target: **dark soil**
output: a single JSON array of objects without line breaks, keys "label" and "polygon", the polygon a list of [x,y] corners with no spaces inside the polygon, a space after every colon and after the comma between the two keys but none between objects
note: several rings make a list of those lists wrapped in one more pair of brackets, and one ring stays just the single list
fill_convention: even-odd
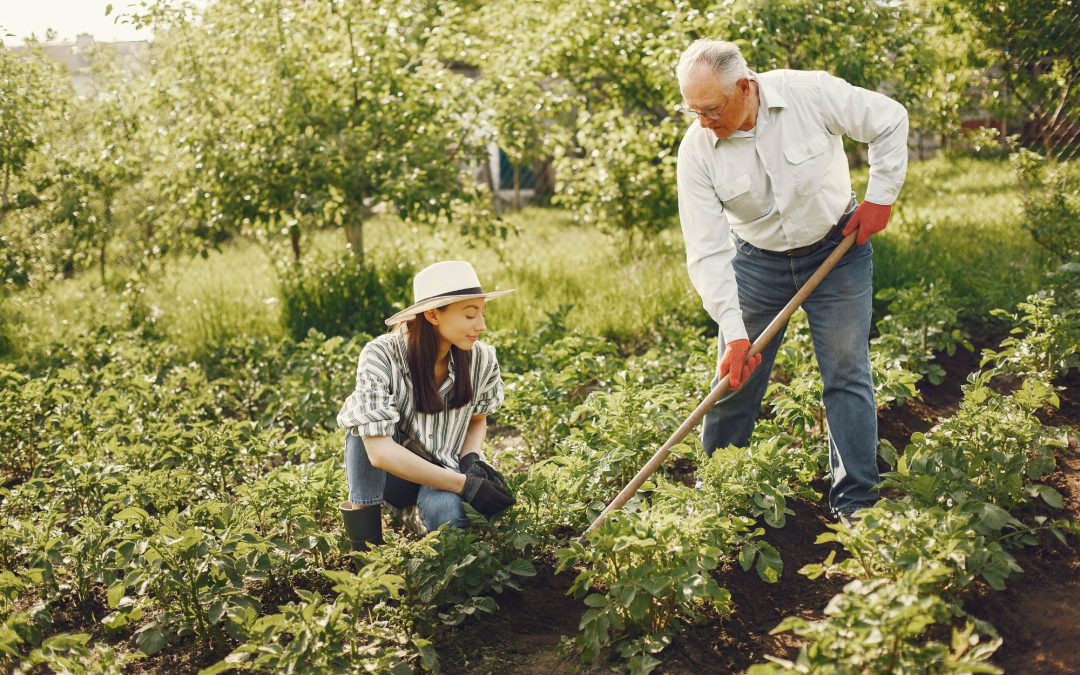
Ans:
[{"label": "dark soil", "polygon": [[495,615],[467,624],[458,630],[438,648],[443,671],[449,673],[520,673],[534,675],[549,675],[567,670],[569,664],[562,661],[556,652],[562,636],[575,634],[585,606],[566,594],[575,576],[571,571],[556,575],[550,561],[536,564],[538,576],[527,580],[523,592],[509,592],[495,596],[500,609]]},{"label": "dark soil", "polygon": [[[1080,548],[1072,538],[1067,547],[1048,535],[1041,538],[1040,545],[1013,552],[1024,573],[1010,578],[1004,591],[981,590],[965,603],[965,609],[973,615],[990,622],[1005,640],[992,660],[1008,673],[1075,673],[1080,671]],[[1069,434],[1069,447],[1057,453],[1057,469],[1045,481],[1064,496],[1064,511],[1046,509],[1045,514],[1052,518],[1080,522],[1080,385],[1080,374],[1074,374],[1059,383],[1065,387],[1060,393],[1061,407],[1042,413],[1043,423],[1064,428]]]},{"label": "dark soil", "polygon": [[[797,572],[802,566],[824,560],[830,547],[813,543],[831,521],[825,500],[814,502],[798,499],[791,505],[795,513],[781,529],[767,528],[766,540],[778,548],[785,565],[779,583],[769,584],[735,566],[718,570],[717,581],[732,593],[733,614],[685,629],[661,655],[663,662],[657,673],[736,673],[764,660],[766,654],[787,658],[797,656],[800,640],[791,634],[769,635],[769,631],[788,615],[822,619],[824,606],[845,584],[843,579],[809,579]],[[1005,591],[978,588],[965,603],[965,610],[995,626],[1005,641],[992,660],[1008,673],[1072,673],[1080,669],[1080,553],[1073,539],[1068,547],[1047,536],[1040,546],[1014,552],[1025,573],[1011,578]],[[561,635],[574,635],[585,606],[564,594],[573,577],[542,568],[523,593],[499,596],[500,612],[461,628],[439,647],[445,673],[551,673],[584,670],[574,659],[561,660],[556,651]],[[956,413],[968,374],[979,369],[979,354],[984,344],[976,343],[976,351],[937,356],[949,376],[939,385],[922,384],[920,398],[881,412],[878,433],[902,452],[912,434],[929,430],[937,420]],[[1071,445],[1058,455],[1058,469],[1046,480],[1065,496],[1065,509],[1051,516],[1080,521],[1080,450],[1075,439],[1080,428],[1080,374],[1064,380],[1060,409],[1043,412],[1043,423],[1072,428]],[[692,482],[693,464],[680,458],[673,463],[674,473],[685,482]],[[1003,380],[992,385],[1003,393],[1016,385]],[[821,493],[827,492],[827,484],[812,486]]]}]

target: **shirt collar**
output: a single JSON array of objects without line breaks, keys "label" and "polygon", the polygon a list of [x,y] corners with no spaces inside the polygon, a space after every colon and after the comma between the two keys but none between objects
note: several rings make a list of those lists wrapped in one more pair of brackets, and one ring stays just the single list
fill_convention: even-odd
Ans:
[{"label": "shirt collar", "polygon": [[[755,131],[761,127],[766,116],[766,111],[775,108],[782,108],[787,107],[787,103],[778,87],[773,84],[772,80],[761,81],[756,72],[748,70],[748,78],[758,83],[759,106],[757,123],[755,130],[749,131],[736,130],[729,138],[751,138],[755,136]],[[724,139],[714,138],[713,143],[714,149]]]},{"label": "shirt collar", "polygon": [[751,78],[758,82],[760,100],[764,104],[767,109],[787,107],[787,103],[780,88],[774,80],[776,78],[770,78],[764,81],[759,78],[755,72],[750,71]]},{"label": "shirt collar", "polygon": [[453,353],[453,349],[451,349],[448,362],[448,377],[441,386],[439,391],[440,395],[444,395],[449,392],[450,388],[453,386],[455,379],[455,365]]}]

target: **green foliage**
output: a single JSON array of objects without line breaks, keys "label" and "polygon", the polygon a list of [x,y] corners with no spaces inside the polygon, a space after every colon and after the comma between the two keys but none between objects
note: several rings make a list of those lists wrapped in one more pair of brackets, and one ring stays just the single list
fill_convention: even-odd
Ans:
[{"label": "green foliage", "polygon": [[[137,13],[136,22],[156,29],[152,51],[153,77],[170,83],[168,90],[159,90],[154,122],[164,129],[163,151],[173,164],[172,182],[160,185],[170,207],[162,214],[172,221],[196,220],[198,237],[209,240],[248,229],[287,237],[294,257],[300,258],[302,233],[320,224],[342,226],[353,251],[363,260],[362,228],[378,204],[386,204],[402,217],[427,220],[450,218],[473,193],[466,166],[483,155],[482,143],[471,128],[477,117],[477,99],[468,77],[449,68],[443,57],[462,34],[456,5],[423,0],[358,4],[226,0],[193,15],[167,2],[148,3]],[[229,35],[244,35],[244,40],[220,39]]]},{"label": "green foliage", "polygon": [[973,351],[968,333],[961,327],[956,306],[951,300],[951,290],[946,286],[931,283],[927,286],[898,289],[886,289],[878,292],[875,298],[889,303],[890,312],[875,324],[880,335],[871,341],[873,347],[899,357],[899,365],[906,369],[926,376],[932,385],[940,384],[946,376],[944,369],[933,361],[936,352],[944,352],[952,356],[960,346]]},{"label": "green foliage", "polygon": [[534,365],[520,374],[505,374],[506,401],[498,413],[499,422],[511,425],[523,433],[526,448],[531,458],[542,458],[551,455],[557,441],[570,433],[570,416],[591,390],[607,387],[621,362],[614,344],[600,338],[578,335],[570,335],[551,342],[540,339],[527,341],[534,351],[528,357]]},{"label": "green foliage", "polygon": [[251,523],[256,533],[271,546],[269,550],[271,567],[268,571],[272,582],[291,584],[295,576],[329,567],[330,555],[339,549],[339,538],[331,535],[329,518],[334,514],[344,488],[339,461],[328,460],[319,464],[278,467],[256,481],[239,487],[236,492],[238,507],[247,509],[245,520]]},{"label": "green foliage", "polygon": [[677,210],[675,183],[676,148],[684,130],[681,119],[668,118],[658,122],[650,116],[626,114],[623,110],[609,110],[582,117],[579,123],[578,140],[580,158],[572,154],[561,161],[559,170],[564,176],[557,202],[572,209],[585,224],[595,224],[627,235],[623,240],[624,250],[632,256],[640,255],[640,245],[657,232],[671,225]]},{"label": "green foliage", "polygon": [[575,455],[586,460],[590,475],[581,488],[591,494],[614,494],[629,481],[681,423],[688,413],[689,402],[675,387],[662,385],[646,389],[639,388],[622,373],[613,378],[611,392],[595,391],[575,410],[570,420],[571,433],[557,448],[558,455]]},{"label": "green foliage", "polygon": [[139,652],[126,652],[109,645],[99,643],[89,646],[91,635],[84,633],[69,634],[65,633],[48,637],[23,660],[16,672],[28,672],[39,666],[48,667],[52,672],[75,673],[119,673],[130,664],[142,658],[143,654]]},{"label": "green foliage", "polygon": [[412,673],[411,663],[418,662],[424,670],[437,670],[438,659],[428,640],[412,634],[407,620],[397,608],[387,602],[399,598],[403,578],[388,572],[385,567],[367,565],[357,573],[337,571],[327,573],[339,595],[332,604],[317,593],[297,588],[298,602],[290,602],[280,607],[280,612],[260,617],[253,622],[249,631],[249,641],[241,645],[222,661],[200,672],[207,675],[236,670],[286,672],[306,671],[327,672],[361,671],[387,673]]},{"label": "green foliage", "polygon": [[1066,444],[1061,432],[1043,426],[1034,413],[1045,404],[1056,403],[1057,397],[1051,386],[1029,378],[1014,396],[1001,396],[988,387],[989,374],[974,375],[964,389],[964,397],[958,412],[924,434],[915,434],[899,460],[895,471],[883,476],[883,486],[898,488],[917,502],[928,506],[961,507],[969,503],[979,511],[985,510],[984,504],[996,507],[993,512],[1006,514],[984,521],[991,532],[1013,523],[1008,512],[1026,503],[1029,497],[1053,489],[1034,483],[1054,469],[1054,449]]},{"label": "green foliage", "polygon": [[1080,168],[1068,162],[1049,162],[1039,155],[1022,148],[1010,158],[1019,175],[1023,188],[1024,226],[1031,234],[1035,241],[1063,262],[1075,261],[1080,256]]},{"label": "green foliage", "polygon": [[1070,306],[1068,297],[1059,299],[1052,291],[1045,294],[1034,295],[1018,305],[1016,314],[994,309],[993,315],[1007,318],[1011,325],[1010,336],[1002,340],[998,350],[985,349],[981,365],[984,367],[992,363],[991,372],[995,373],[1038,378],[1043,381],[1049,381],[1080,365],[1080,307]]},{"label": "green foliage", "polygon": [[377,335],[386,331],[384,320],[398,310],[411,303],[411,280],[415,270],[409,265],[388,266],[382,269],[361,263],[357,256],[347,254],[322,261],[313,261],[304,266],[292,265],[280,265],[278,278],[282,302],[281,317],[287,332],[297,341],[304,339],[312,329],[331,336],[350,336],[357,333]]},{"label": "green foliage", "polygon": [[782,432],[744,448],[718,448],[708,460],[701,463],[698,474],[702,482],[702,491],[717,504],[720,512],[736,514],[762,520],[771,527],[778,528],[785,526],[787,516],[794,513],[787,505],[788,500],[798,497],[811,500],[821,499],[821,495],[808,486],[818,474],[823,458],[817,450],[798,445],[795,437]]},{"label": "green foliage", "polygon": [[896,86],[890,94],[905,104],[918,103],[921,88],[927,84],[935,68],[940,67],[938,45],[933,43],[934,17],[914,3],[885,4],[864,0],[831,0],[823,3],[810,0],[756,0],[732,11],[739,38],[734,38],[746,52],[747,59],[753,69],[760,71],[777,68],[829,71],[855,85],[875,90],[887,81]]},{"label": "green foliage", "polygon": [[518,578],[535,576],[535,569],[531,562],[514,556],[511,548],[498,544],[498,534],[451,527],[445,527],[416,542],[398,537],[392,546],[378,547],[367,554],[368,563],[398,571],[404,577],[403,602],[417,627],[429,632],[443,626],[457,625],[470,616],[481,613],[494,613],[498,606],[488,593],[501,593],[508,589],[520,589]]},{"label": "green foliage", "polygon": [[[227,634],[235,639],[244,638],[247,626],[260,614],[260,603],[246,591],[245,580],[261,578],[270,565],[269,557],[260,537],[235,519],[233,508],[220,502],[206,501],[183,515],[173,511],[154,523],[143,509],[131,506],[114,517],[128,526],[123,542],[111,549],[116,566],[125,572],[122,578],[111,585],[108,592],[109,605],[116,611],[104,620],[105,626],[115,630],[140,620],[147,610],[147,600],[162,611],[140,627],[136,633],[138,648],[145,654],[154,654],[176,637],[192,634],[207,648],[224,645]],[[130,588],[144,598],[140,600],[125,594]]]},{"label": "green foliage", "polygon": [[[35,201],[31,196],[14,190],[37,151],[45,144],[52,120],[63,114],[63,107],[55,104],[70,94],[71,87],[61,73],[61,66],[48,58],[39,43],[31,42],[19,53],[5,47],[0,39],[0,224],[10,210],[25,206],[27,202]],[[19,280],[17,274],[11,275],[9,259],[5,258],[6,266],[4,281]]]},{"label": "green foliage", "polygon": [[906,501],[883,500],[873,507],[860,511],[850,527],[836,524],[830,526],[831,531],[819,535],[817,543],[839,543],[851,556],[834,564],[835,551],[831,552],[824,563],[807,565],[799,571],[813,580],[821,575],[842,575],[864,580],[881,578],[898,581],[908,574],[914,574],[929,563],[945,565],[948,571],[934,588],[936,593],[952,596],[980,577],[998,591],[1004,588],[1004,579],[1023,570],[997,539],[985,534],[986,529],[976,526],[977,516],[960,510],[946,510],[938,506],[922,509]]},{"label": "green foliage", "polygon": [[988,4],[979,0],[957,0],[954,4],[961,9],[959,20],[966,21],[975,49],[981,48],[987,65],[998,64],[1009,96],[998,96],[999,87],[988,87],[983,93],[983,106],[1002,117],[1019,117],[1031,121],[1045,155],[1067,158],[1076,154],[1076,143],[1060,142],[1069,134],[1079,115],[1074,88],[1080,69],[1080,57],[1072,47],[1072,39],[1080,14],[1074,5],[1053,0],[1006,0]]},{"label": "green foliage", "polygon": [[[815,673],[850,673],[873,672],[908,673],[1000,673],[988,660],[1001,643],[990,625],[967,617],[962,628],[954,626],[956,618],[964,618],[962,611],[924,588],[948,572],[941,565],[934,565],[903,575],[899,580],[881,579],[851,581],[825,608],[826,620],[812,621],[799,617],[789,617],[773,629],[772,633],[791,631],[811,642],[801,647],[798,656],[793,662],[768,656],[772,664],[751,666],[750,673],[757,675],[784,672]],[[952,640],[947,644],[925,637],[926,630],[935,626],[952,627]]]},{"label": "green foliage", "polygon": [[[106,282],[108,247],[122,226],[131,224],[127,218],[119,219],[115,216],[126,194],[141,177],[145,144],[140,136],[140,89],[130,87],[110,46],[98,45],[87,53],[95,89],[91,96],[74,102],[64,120],[64,125],[70,125],[49,148],[49,164],[42,182],[41,196],[48,221],[57,232],[61,245],[67,248],[59,265],[68,275],[77,267],[97,266],[102,284]],[[136,241],[140,238],[132,232],[131,239]]]},{"label": "green foliage", "polygon": [[702,508],[685,487],[679,497],[636,512],[616,511],[584,543],[575,541],[559,551],[559,570],[575,567],[580,570],[569,592],[582,599],[589,608],[581,618],[580,633],[571,643],[584,661],[594,661],[609,647],[624,657],[631,672],[648,673],[661,662],[654,656],[670,644],[677,621],[693,622],[732,612],[730,593],[718,586],[711,573],[724,559],[731,560],[740,542],[761,534],[760,530],[749,532],[751,520],[735,517],[721,517],[715,510]]}]

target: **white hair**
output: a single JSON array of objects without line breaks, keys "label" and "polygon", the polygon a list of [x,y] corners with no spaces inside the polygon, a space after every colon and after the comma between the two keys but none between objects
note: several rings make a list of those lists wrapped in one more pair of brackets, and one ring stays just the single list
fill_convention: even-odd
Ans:
[{"label": "white hair", "polygon": [[684,84],[694,68],[700,64],[708,65],[716,77],[721,86],[733,86],[734,82],[749,74],[747,63],[738,46],[730,42],[706,38],[702,38],[691,44],[682,54],[676,69],[676,74],[680,85]]}]

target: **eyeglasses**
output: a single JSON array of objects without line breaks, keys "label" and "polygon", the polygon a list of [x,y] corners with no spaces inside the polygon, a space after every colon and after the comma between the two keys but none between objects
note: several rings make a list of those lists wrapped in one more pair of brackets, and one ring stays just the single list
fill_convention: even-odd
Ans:
[{"label": "eyeglasses", "polygon": [[720,119],[731,100],[731,96],[738,83],[738,79],[728,91],[725,103],[718,111],[701,111],[690,108],[682,104],[676,105],[676,111],[695,119],[700,116],[715,121]]}]

